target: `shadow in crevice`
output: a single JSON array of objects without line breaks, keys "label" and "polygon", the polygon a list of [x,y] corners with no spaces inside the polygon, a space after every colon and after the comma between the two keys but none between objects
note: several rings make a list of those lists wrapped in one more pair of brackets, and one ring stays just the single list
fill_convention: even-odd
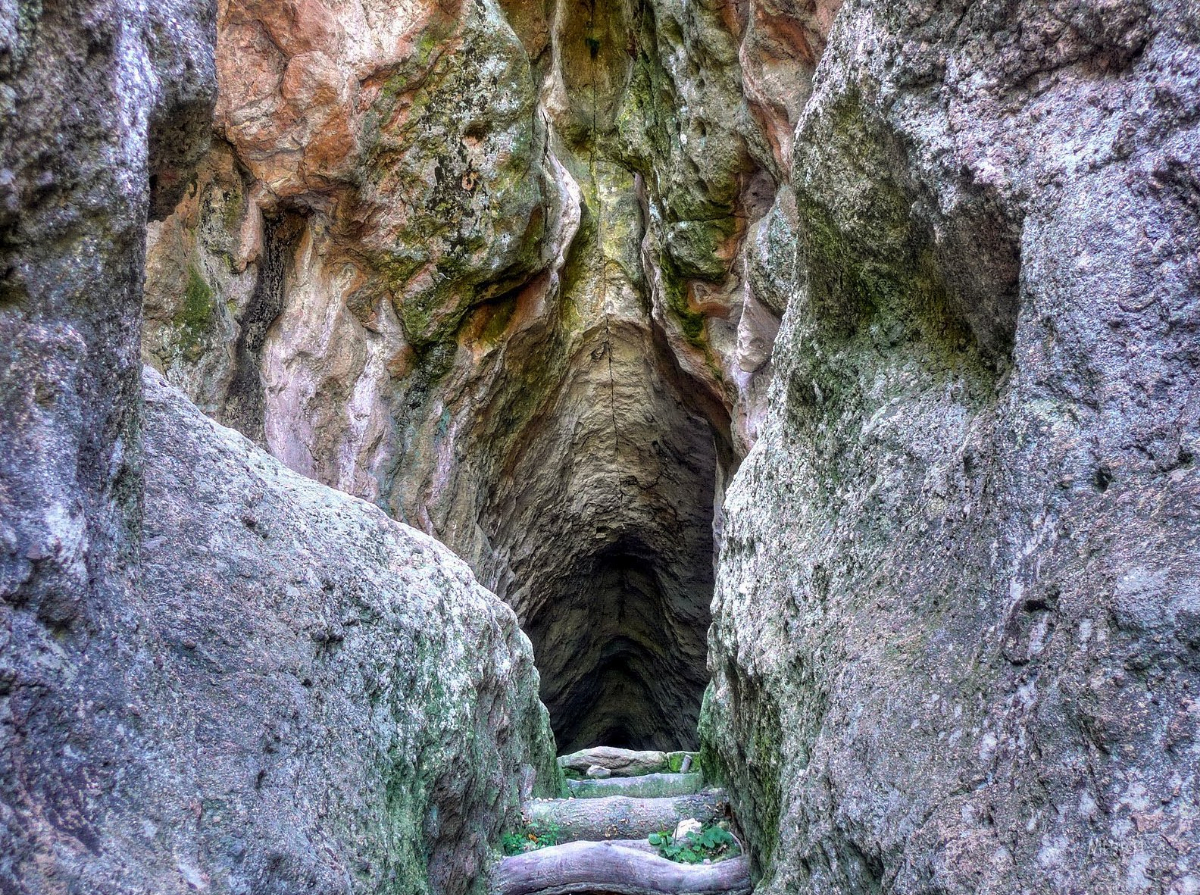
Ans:
[{"label": "shadow in crevice", "polygon": [[641,749],[695,748],[699,703],[707,679],[703,635],[709,624],[709,604],[713,584],[711,562],[700,556],[701,568],[680,570],[681,558],[630,535],[590,556],[579,556],[544,610],[526,622],[542,674],[543,694],[561,750],[570,751],[594,744]]},{"label": "shadow in crevice", "polygon": [[262,378],[262,354],[268,332],[283,311],[285,302],[284,288],[294,248],[304,226],[304,220],[296,215],[286,214],[278,218],[265,218],[263,228],[263,253],[253,294],[238,322],[238,335],[234,350],[236,365],[234,375],[229,387],[223,421],[261,446],[265,446],[265,413],[266,403]]}]

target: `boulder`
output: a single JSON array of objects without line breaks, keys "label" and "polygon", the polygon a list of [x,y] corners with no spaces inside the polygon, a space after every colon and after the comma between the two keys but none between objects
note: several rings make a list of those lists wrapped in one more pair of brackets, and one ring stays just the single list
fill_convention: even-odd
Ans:
[{"label": "boulder", "polygon": [[485,868],[488,844],[516,820],[522,799],[557,793],[553,746],[529,643],[508,607],[476,583],[467,566],[434,540],[387,518],[378,508],[292,473],[239,434],[208,419],[151,370],[146,371],[144,542],[137,605],[149,643],[125,670],[144,729],[137,740],[151,792],[136,811],[155,856],[190,855],[188,867],[219,891],[278,891],[304,883],[321,891],[351,891],[344,868],[354,867],[357,887],[466,892]]},{"label": "boulder", "polygon": [[[467,892],[480,879],[493,841],[517,820],[522,799],[557,793],[559,772],[529,644],[508,607],[477,584],[466,566],[435,541],[389,519],[375,507],[292,473],[240,435],[209,420],[154,372],[146,370],[141,551],[120,619],[129,626],[117,669],[60,653],[61,669],[93,675],[93,706],[120,687],[125,720],[115,742],[123,769],[114,782],[94,790],[64,780],[79,801],[77,836],[91,845],[81,854],[66,849],[30,865],[21,851],[7,851],[0,875],[19,891],[36,890],[39,871],[91,880],[103,892],[214,890],[224,892],[354,891],[395,886],[407,891]],[[103,729],[84,706],[74,718],[59,722],[85,758]],[[42,755],[37,774],[15,778],[26,786],[51,786],[81,755]],[[35,821],[10,814],[21,834],[38,830]]]}]

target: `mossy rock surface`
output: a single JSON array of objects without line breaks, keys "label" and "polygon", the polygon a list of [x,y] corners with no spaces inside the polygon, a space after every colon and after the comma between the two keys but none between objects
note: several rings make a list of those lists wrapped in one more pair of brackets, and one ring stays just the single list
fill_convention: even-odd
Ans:
[{"label": "mossy rock surface", "polygon": [[567,780],[568,794],[575,798],[595,798],[613,796],[623,796],[643,798],[661,798],[696,794],[703,788],[703,777],[698,773],[668,773],[660,772],[635,776],[598,779]]}]

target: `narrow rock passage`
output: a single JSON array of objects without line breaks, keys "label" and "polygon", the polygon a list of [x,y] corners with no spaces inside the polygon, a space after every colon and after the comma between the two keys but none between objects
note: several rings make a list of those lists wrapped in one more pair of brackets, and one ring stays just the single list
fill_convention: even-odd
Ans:
[{"label": "narrow rock passage", "polygon": [[[727,413],[718,401],[697,399],[706,386],[680,367],[679,348],[668,345],[668,329],[652,310],[669,289],[683,307],[687,289],[664,273],[651,245],[655,220],[733,214],[697,195],[694,209],[655,208],[649,160],[659,149],[642,144],[641,133],[661,129],[654,117],[652,84],[668,89],[653,13],[642,5],[589,0],[575,5],[560,4],[543,26],[553,39],[541,64],[550,147],[581,192],[581,219],[563,275],[562,296],[574,315],[575,343],[559,394],[546,404],[534,443],[521,445],[519,468],[496,485],[497,501],[484,509],[482,525],[507,561],[513,584],[498,582],[497,592],[515,606],[534,645],[556,739],[568,751],[592,744],[656,750],[674,743],[694,749],[701,695],[707,683],[706,640],[713,583],[713,518],[719,468],[727,465]],[[696,249],[713,263],[722,242],[715,238]]]},{"label": "narrow rock passage", "polygon": [[[752,890],[748,857],[741,855],[708,863],[687,864],[665,859],[647,839],[651,834],[676,831],[689,822],[697,828],[728,817],[728,805],[723,790],[705,787],[700,771],[672,772],[673,765],[691,766],[696,756],[688,753],[639,752],[601,747],[561,757],[558,763],[569,772],[586,774],[585,780],[568,780],[573,798],[530,801],[522,810],[531,827],[550,834],[559,844],[502,859],[492,869],[490,888],[491,895],[565,895],[569,893],[618,893],[622,895],[748,895]],[[640,799],[620,793],[639,791],[662,793]]]},{"label": "narrow rock passage", "polygon": [[[260,35],[293,32],[308,47],[310,20],[292,22],[267,1],[222,6],[218,133],[193,190],[149,236],[145,355],[209,414],[246,434],[295,471],[367,500],[445,543],[469,564],[483,585],[511,604],[532,641],[557,742],[566,750],[599,743],[632,748],[693,747],[704,689],[718,504],[751,438],[741,396],[762,393],[771,327],[747,334],[745,248],[751,224],[768,212],[770,176],[748,139],[736,41],[720,7],[649,0],[537,4],[496,0],[464,5],[457,16],[422,0],[397,20],[388,4],[310,4],[331,29],[318,55],[282,49]],[[355,10],[375,8],[399,32],[380,41]],[[280,86],[292,80],[324,86],[314,95]],[[742,348],[753,341],[758,359],[749,364]]]}]

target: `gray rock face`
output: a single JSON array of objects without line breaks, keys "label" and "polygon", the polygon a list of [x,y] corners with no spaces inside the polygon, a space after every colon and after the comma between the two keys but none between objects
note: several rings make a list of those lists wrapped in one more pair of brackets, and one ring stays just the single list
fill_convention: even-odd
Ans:
[{"label": "gray rock face", "polygon": [[710,643],[713,679],[703,723],[707,762],[718,762],[755,853],[764,892],[1191,892],[1200,887],[1200,714],[1200,619],[1197,371],[1200,367],[1200,12],[1194,3],[858,3],[842,9],[796,134],[793,165],[801,270],[775,350],[776,375],[764,430],[729,490]]},{"label": "gray rock face", "polygon": [[155,891],[183,888],[175,876],[199,875],[218,892],[468,891],[477,885],[492,843],[530,794],[556,795],[554,747],[528,641],[508,606],[477,584],[466,566],[435,541],[389,519],[379,509],[292,473],[241,436],[208,420],[155,373],[147,372],[145,525],[138,607],[150,643],[125,669],[142,727],[139,741],[154,786],[129,826],[159,857],[175,855],[178,865],[162,867]]},{"label": "gray rock face", "polygon": [[94,592],[116,585],[111,567],[127,548],[137,509],[136,402],[139,378],[138,350],[144,233],[149,205],[173,207],[207,141],[214,91],[212,15],[203,6],[168,0],[148,12],[137,4],[115,2],[6,5],[0,13],[0,101],[6,125],[0,135],[0,423],[0,488],[5,510],[0,527],[0,595],[48,625],[65,625],[87,614]]},{"label": "gray rock face", "polygon": [[149,412],[143,418],[138,358],[146,219],[177,206],[208,140],[214,94],[213,12],[207,3],[11,3],[0,7],[0,511],[0,890],[7,892],[463,892],[476,885],[489,843],[523,796],[558,778],[530,651],[511,611],[477,585],[464,565],[428,539],[386,519],[376,510],[288,472],[232,432],[221,430],[153,377],[148,384]]},{"label": "gray rock face", "polygon": [[132,695],[120,671],[142,643],[129,602],[129,574],[140,522],[138,399],[143,244],[148,211],[174,207],[206,142],[215,90],[213,11],[198,3],[66,2],[4,4],[0,9],[0,315],[0,887],[8,891],[115,891],[132,871],[103,835],[104,817],[135,799],[137,758],[124,748],[138,721],[128,707]]}]

